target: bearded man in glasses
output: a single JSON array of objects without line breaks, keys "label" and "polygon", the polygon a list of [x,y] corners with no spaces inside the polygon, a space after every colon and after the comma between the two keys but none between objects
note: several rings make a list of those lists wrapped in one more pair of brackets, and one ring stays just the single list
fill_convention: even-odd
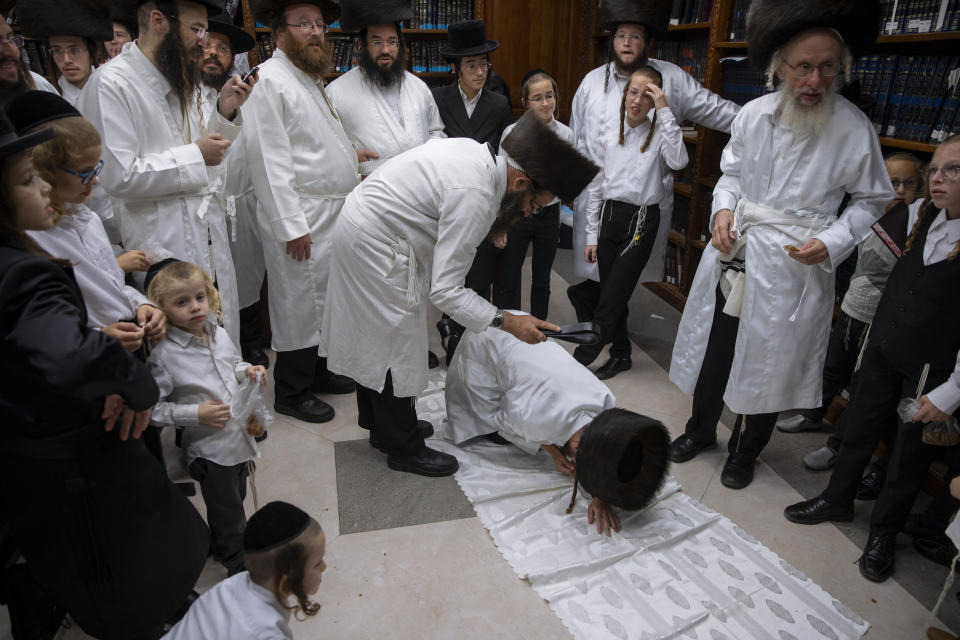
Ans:
[{"label": "bearded man in glasses", "polygon": [[[755,459],[769,440],[779,410],[817,407],[821,401],[823,368],[834,303],[834,270],[869,233],[893,195],[873,125],[855,105],[836,93],[851,66],[853,53],[860,53],[875,42],[880,7],[876,0],[816,1],[799,6],[786,0],[757,0],[751,5],[746,27],[751,61],[767,71],[770,89],[777,77],[780,89],[748,103],[736,117],[720,163],[723,173],[713,193],[712,242],[704,251],[682,316],[669,376],[684,392],[693,394],[693,412],[684,433],[670,445],[673,462],[686,462],[716,442],[716,428],[724,402],[738,417],[728,444],[729,455],[720,478],[725,487],[741,489],[753,480]],[[845,194],[850,194],[850,202],[838,219],[836,213]]]},{"label": "bearded man in glasses", "polygon": [[21,56],[20,48],[24,42],[22,36],[15,34],[11,26],[7,23],[6,16],[0,14],[0,107],[5,107],[15,97],[21,94],[34,89],[54,93],[58,93],[55,87],[41,75],[28,70]]},{"label": "bearded man in glasses", "polygon": [[222,166],[232,140],[240,134],[240,108],[253,87],[236,76],[229,79],[216,97],[216,107],[204,103],[214,100],[200,89],[200,64],[208,26],[208,15],[221,13],[223,0],[157,0],[139,4],[139,38],[89,79],[77,105],[82,114],[96,126],[102,138],[104,168],[100,179],[120,215],[122,243],[125,249],[172,257],[198,264],[214,279],[220,292],[224,327],[236,343],[239,335],[237,288],[235,272],[229,246],[225,209],[221,202],[225,181]]}]

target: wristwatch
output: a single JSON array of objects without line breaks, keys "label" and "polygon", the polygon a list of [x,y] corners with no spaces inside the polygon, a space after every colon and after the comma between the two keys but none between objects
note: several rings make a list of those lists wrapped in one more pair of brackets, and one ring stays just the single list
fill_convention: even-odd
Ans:
[{"label": "wristwatch", "polygon": [[497,309],[496,313],[493,319],[490,324],[490,327],[497,328],[501,328],[504,323],[504,315],[502,309]]}]

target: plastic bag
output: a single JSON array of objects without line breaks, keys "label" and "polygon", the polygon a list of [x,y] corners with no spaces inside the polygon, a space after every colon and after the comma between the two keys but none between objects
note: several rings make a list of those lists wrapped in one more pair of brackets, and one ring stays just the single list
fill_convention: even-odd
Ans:
[{"label": "plastic bag", "polygon": [[242,429],[252,436],[256,437],[262,435],[266,429],[275,422],[275,415],[267,407],[264,399],[263,388],[261,384],[261,374],[257,378],[256,382],[246,378],[241,384],[231,403],[231,421],[236,421]]},{"label": "plastic bag", "polygon": [[[923,428],[922,441],[926,444],[941,446],[954,446],[960,443],[960,424],[955,416],[950,416],[947,421],[928,423]],[[919,401],[913,398],[905,397],[900,401],[897,411],[902,422],[907,423],[913,422],[913,418],[920,406]]]},{"label": "plastic bag", "polygon": [[148,242],[141,247],[145,254],[147,260],[151,265],[166,259],[176,257],[170,251],[156,243]]}]

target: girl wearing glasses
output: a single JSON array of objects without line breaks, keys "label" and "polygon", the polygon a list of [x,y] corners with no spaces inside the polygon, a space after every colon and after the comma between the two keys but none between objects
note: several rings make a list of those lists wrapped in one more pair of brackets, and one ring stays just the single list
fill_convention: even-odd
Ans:
[{"label": "girl wearing glasses", "polygon": [[90,195],[102,166],[100,136],[91,123],[81,117],[79,112],[60,97],[49,93],[33,91],[16,98],[7,109],[16,129],[22,133],[43,126],[53,130],[53,138],[34,149],[33,162],[41,177],[53,186],[50,197],[55,223],[49,230],[28,232],[40,247],[50,254],[69,261],[84,297],[88,325],[116,338],[129,351],[139,351],[145,339],[156,342],[165,336],[164,314],[135,289],[124,284],[124,274],[118,263],[98,215],[85,205]]},{"label": "girl wearing glasses", "polygon": [[[559,238],[559,215],[561,203],[558,197],[532,217],[519,220],[507,234],[497,294],[497,305],[503,308],[516,308],[515,298],[522,265],[529,245],[533,244],[530,314],[543,320],[547,317],[550,292],[550,276]],[[570,143],[574,143],[572,130],[555,119],[558,97],[557,82],[542,69],[535,69],[525,74],[522,84],[522,99],[525,109],[531,110],[559,136]],[[503,130],[501,141],[512,131],[515,125],[511,124]],[[499,155],[507,155],[501,146]]]},{"label": "girl wearing glasses", "polygon": [[631,368],[631,345],[627,330],[628,302],[653,249],[660,220],[660,203],[668,197],[664,188],[664,178],[669,171],[683,169],[689,163],[681,131],[662,90],[663,77],[656,68],[645,65],[632,73],[624,89],[620,110],[619,129],[611,129],[602,143],[601,156],[598,160],[601,170],[588,189],[585,262],[598,262],[601,289],[600,298],[592,320],[600,326],[601,341],[594,345],[580,345],[573,356],[585,366],[593,362],[607,343],[611,343],[610,357],[595,373],[602,381]]}]

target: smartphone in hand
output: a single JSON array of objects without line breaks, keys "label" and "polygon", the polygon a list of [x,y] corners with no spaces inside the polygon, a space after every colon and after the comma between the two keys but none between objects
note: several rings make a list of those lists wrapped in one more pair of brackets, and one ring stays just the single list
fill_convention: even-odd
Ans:
[{"label": "smartphone in hand", "polygon": [[242,79],[241,81],[249,84],[249,79],[259,73],[259,66],[254,66]]}]

